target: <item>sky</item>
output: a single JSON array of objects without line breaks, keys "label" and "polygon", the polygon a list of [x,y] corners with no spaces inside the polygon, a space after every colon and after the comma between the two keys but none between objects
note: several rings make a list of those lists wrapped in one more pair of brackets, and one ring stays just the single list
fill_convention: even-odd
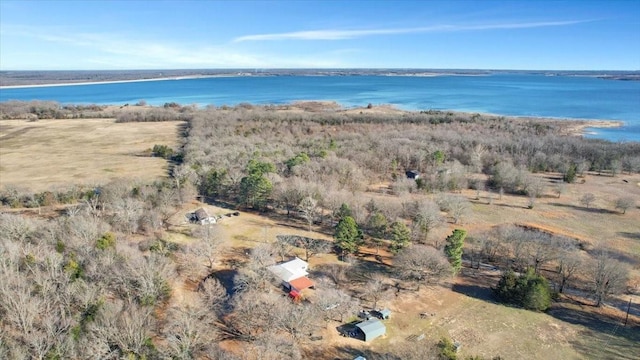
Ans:
[{"label": "sky", "polygon": [[136,1],[114,0],[108,1],[0,0],[0,70],[216,69],[221,68],[265,69],[272,68],[395,68],[544,70],[640,70],[640,0],[572,1],[553,0],[469,1],[458,0],[442,1],[380,1],[372,0],[350,1],[231,1]]}]

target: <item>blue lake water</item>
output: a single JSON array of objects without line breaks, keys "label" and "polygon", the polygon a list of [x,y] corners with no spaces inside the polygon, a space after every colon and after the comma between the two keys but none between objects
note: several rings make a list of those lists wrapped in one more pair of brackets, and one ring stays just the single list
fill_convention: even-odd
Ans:
[{"label": "blue lake water", "polygon": [[280,104],[300,100],[322,100],[335,101],[346,107],[363,106],[369,104],[390,104],[405,110],[425,110],[432,109],[476,112],[515,116],[529,116],[582,119],[621,120],[626,126],[613,129],[591,129],[587,136],[616,141],[640,141],[640,81],[624,81],[572,76],[550,76],[527,74],[501,74],[483,76],[447,76],[423,77],[401,76],[313,76],[223,77],[63,86],[5,89],[0,89],[0,101],[13,100],[53,100],[65,104],[133,104],[143,99],[152,106],[174,101],[181,104],[216,105],[234,105],[243,102],[257,104]]}]

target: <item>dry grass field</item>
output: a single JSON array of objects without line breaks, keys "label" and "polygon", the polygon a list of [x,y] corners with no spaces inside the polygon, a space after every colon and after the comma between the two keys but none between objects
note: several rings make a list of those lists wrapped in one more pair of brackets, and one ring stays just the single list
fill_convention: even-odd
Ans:
[{"label": "dry grass field", "polygon": [[18,120],[5,120],[0,122],[0,187],[16,187],[34,192],[75,185],[88,185],[103,184],[117,178],[127,178],[151,181],[167,174],[167,162],[163,159],[143,155],[144,151],[151,148],[156,144],[163,144],[173,147],[177,144],[179,127],[182,122],[124,123],[115,123],[115,119],[67,119],[63,120],[41,120],[34,122]]}]

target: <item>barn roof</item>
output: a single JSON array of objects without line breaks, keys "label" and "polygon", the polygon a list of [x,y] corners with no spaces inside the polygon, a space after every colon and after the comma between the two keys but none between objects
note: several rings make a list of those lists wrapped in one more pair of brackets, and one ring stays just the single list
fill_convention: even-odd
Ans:
[{"label": "barn roof", "polygon": [[198,208],[194,213],[197,219],[198,220],[202,220],[207,219],[210,217],[207,211],[203,208]]},{"label": "barn roof", "polygon": [[356,325],[364,334],[364,341],[370,341],[376,338],[385,334],[386,332],[386,328],[384,324],[380,320],[376,319],[370,319],[357,324]]},{"label": "barn roof", "polygon": [[293,288],[299,291],[309,288],[314,286],[314,284],[310,279],[305,276],[289,281],[289,283],[292,287]]}]

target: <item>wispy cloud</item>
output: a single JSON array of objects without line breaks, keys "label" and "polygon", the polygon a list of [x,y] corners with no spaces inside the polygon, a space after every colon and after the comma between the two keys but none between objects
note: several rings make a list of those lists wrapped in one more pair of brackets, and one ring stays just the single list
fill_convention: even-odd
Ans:
[{"label": "wispy cloud", "polygon": [[[324,53],[320,56],[283,54],[260,54],[234,48],[233,44],[212,45],[203,43],[174,43],[161,40],[134,38],[125,34],[76,32],[58,28],[40,28],[20,26],[4,26],[1,30],[4,36],[8,35],[32,38],[42,43],[59,44],[59,53],[70,54],[83,54],[74,59],[84,63],[83,67],[140,69],[145,68],[219,68],[292,67],[342,67],[339,54]],[[59,64],[49,64],[52,68],[68,66]],[[7,65],[11,65],[9,61],[2,61]]]},{"label": "wispy cloud", "polygon": [[592,21],[593,20],[571,20],[569,21],[525,22],[521,23],[482,24],[476,25],[437,25],[425,27],[401,28],[373,29],[362,29],[344,30],[332,29],[263,34],[248,35],[235,38],[232,42],[257,41],[292,40],[341,40],[358,38],[377,35],[389,35],[419,33],[452,32],[461,31],[480,31],[489,30],[512,29],[538,28],[543,27],[566,26]]}]

